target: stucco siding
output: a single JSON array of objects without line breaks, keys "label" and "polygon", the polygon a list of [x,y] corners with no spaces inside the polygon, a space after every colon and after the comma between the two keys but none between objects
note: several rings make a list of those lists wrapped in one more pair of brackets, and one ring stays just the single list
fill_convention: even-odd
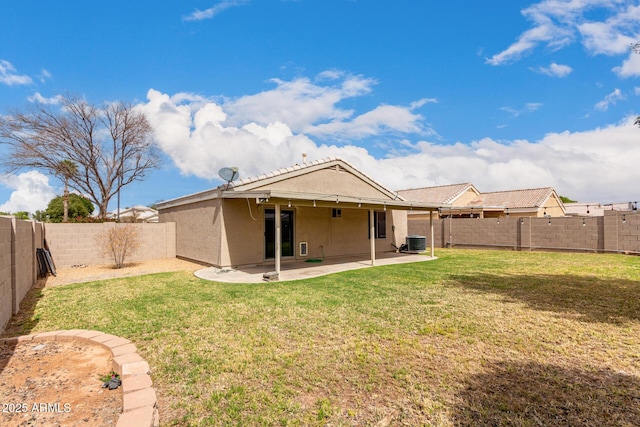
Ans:
[{"label": "stucco siding", "polygon": [[159,216],[160,223],[171,222],[176,223],[175,234],[176,256],[214,265],[220,265],[222,253],[220,249],[222,236],[222,213],[220,198],[161,210]]},{"label": "stucco siding", "polygon": [[310,193],[325,194],[338,194],[346,196],[388,199],[388,195],[349,172],[341,168],[327,168],[300,175],[287,179],[256,188],[256,189],[267,188],[273,190]]},{"label": "stucco siding", "polygon": [[225,266],[232,266],[261,263],[264,259],[264,209],[270,206],[257,205],[255,199],[228,199],[223,201],[224,221],[221,235],[223,244],[221,248],[222,256],[218,265]]},{"label": "stucco siding", "polygon": [[469,189],[466,191],[456,199],[453,203],[454,206],[466,206],[470,205],[473,200],[477,199],[478,195],[478,193],[474,191],[472,190],[474,189]]}]

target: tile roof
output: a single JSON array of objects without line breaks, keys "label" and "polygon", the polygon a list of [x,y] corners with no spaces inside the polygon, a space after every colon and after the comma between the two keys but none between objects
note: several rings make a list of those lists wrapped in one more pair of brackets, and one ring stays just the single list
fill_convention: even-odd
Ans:
[{"label": "tile roof", "polygon": [[[335,161],[339,161],[347,163],[336,157],[328,157],[323,159],[306,162],[302,165],[298,164],[289,167],[283,168],[256,176],[246,178],[242,178],[234,182],[230,186],[230,188],[237,187],[251,183],[286,174],[292,172]],[[221,187],[225,187],[224,183]]]},{"label": "tile roof", "polygon": [[554,193],[554,189],[550,187],[543,187],[545,188],[526,189],[505,191],[482,193],[469,204],[472,205],[495,206],[502,206],[515,209],[520,208],[538,208],[544,205],[548,198]]},{"label": "tile roof", "polygon": [[473,185],[469,183],[464,183],[460,184],[456,184],[422,188],[402,190],[398,191],[398,194],[407,200],[411,200],[423,202],[449,204],[453,203],[458,197],[471,188],[477,191]]}]

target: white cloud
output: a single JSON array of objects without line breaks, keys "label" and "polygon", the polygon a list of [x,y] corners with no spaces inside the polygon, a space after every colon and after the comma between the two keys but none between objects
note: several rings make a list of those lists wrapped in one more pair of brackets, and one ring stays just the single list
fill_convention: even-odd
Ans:
[{"label": "white cloud", "polygon": [[625,98],[620,89],[616,88],[612,93],[606,95],[604,99],[596,104],[594,108],[601,111],[607,111],[610,105],[615,105],[618,100],[624,100]]},{"label": "white cloud", "polygon": [[[503,65],[517,60],[537,47],[541,45],[553,51],[560,49],[578,40],[590,54],[619,55],[629,51],[630,43],[635,42],[640,30],[640,7],[632,0],[543,0],[522,10],[522,14],[532,22],[532,27],[524,32],[506,49],[485,60],[490,65]],[[599,20],[590,20],[592,16],[604,17]]]},{"label": "white cloud", "polygon": [[482,191],[491,191],[552,186],[561,194],[579,200],[596,200],[604,202],[637,200],[639,196],[636,183],[640,178],[640,170],[637,166],[637,160],[640,156],[640,145],[636,143],[640,134],[640,130],[632,125],[635,117],[629,117],[620,123],[605,128],[573,133],[567,132],[547,134],[542,140],[533,142],[518,140],[507,144],[487,138],[469,144],[439,145],[428,142],[419,143],[420,151],[411,155],[389,159],[377,160],[374,168],[367,170],[371,175],[391,188],[397,189],[466,182],[471,182]]},{"label": "white cloud", "polygon": [[623,61],[622,65],[618,67],[614,67],[613,70],[617,75],[624,78],[629,77],[640,76],[640,54],[631,53],[627,59]]},{"label": "white cloud", "polygon": [[29,76],[17,74],[14,66],[9,62],[5,60],[0,60],[0,83],[10,86],[17,85],[24,85],[31,84],[32,80]]},{"label": "white cloud", "polygon": [[54,189],[49,184],[48,177],[40,172],[32,170],[18,175],[0,175],[0,185],[3,185],[13,190],[8,201],[0,205],[0,211],[13,213],[21,211],[26,211],[34,214],[36,210],[45,210],[50,200],[56,196]]},{"label": "white cloud", "polygon": [[501,107],[500,110],[507,112],[513,116],[513,117],[517,117],[523,114],[528,113],[534,112],[540,109],[544,105],[541,103],[537,103],[531,102],[525,104],[521,109],[517,109],[510,107]]},{"label": "white cloud", "polygon": [[533,69],[533,71],[553,77],[558,77],[562,78],[567,76],[573,71],[571,67],[566,65],[562,65],[553,63],[548,67],[540,67]]},{"label": "white cloud", "polygon": [[39,92],[37,92],[33,94],[35,95],[30,96],[27,98],[29,102],[50,105],[57,105],[61,102],[62,98],[62,95],[58,95],[48,98],[43,97]]},{"label": "white cloud", "polygon": [[[633,126],[634,116],[628,117],[621,123],[593,131],[552,133],[537,141],[519,140],[508,142],[486,138],[466,144],[443,145],[423,139],[411,142],[416,136],[411,110],[407,109],[396,117],[382,106],[343,121],[353,129],[377,133],[381,141],[390,135],[385,127],[391,121],[397,130],[405,129],[406,134],[397,138],[399,148],[389,148],[385,158],[376,158],[367,149],[350,144],[334,145],[314,141],[315,136],[295,130],[287,123],[288,111],[282,108],[283,120],[274,115],[270,123],[249,119],[251,114],[239,110],[238,104],[233,102],[220,105],[200,97],[187,94],[169,95],[150,89],[147,102],[139,106],[147,115],[155,131],[157,143],[173,160],[182,173],[209,179],[217,179],[217,171],[224,166],[238,166],[242,177],[254,176],[302,162],[302,152],[311,160],[334,156],[342,158],[389,188],[398,189],[465,182],[472,182],[482,191],[489,191],[552,186],[561,194],[578,200],[621,201],[638,199],[636,182],[640,182],[640,168],[636,167],[640,154],[640,130]],[[227,105],[233,105],[235,117],[247,117],[245,122],[230,126]],[[321,109],[324,113],[306,114],[315,120],[334,116],[332,108]],[[535,111],[542,104],[528,103],[520,111]],[[250,112],[254,112],[255,104],[247,103]],[[336,124],[338,134],[344,134],[344,129]],[[304,129],[304,123],[297,123],[299,128]]]},{"label": "white cloud", "polygon": [[185,21],[199,21],[203,20],[210,19],[227,9],[238,6],[241,6],[247,4],[247,0],[225,0],[209,8],[201,11],[197,9],[189,15],[182,18]]},{"label": "white cloud", "polygon": [[51,73],[47,70],[43,68],[39,76],[41,83],[45,83],[45,81],[52,78],[52,77]]},{"label": "white cloud", "polygon": [[[322,85],[312,82],[307,78],[298,78],[291,81],[283,81],[275,78],[271,81],[277,85],[274,89],[261,92],[257,94],[244,96],[224,103],[225,110],[229,115],[228,123],[237,127],[248,122],[255,122],[261,125],[265,125],[278,121],[284,122],[295,132],[302,132],[308,127],[316,125],[320,122],[341,121],[349,118],[353,115],[353,111],[340,109],[336,106],[341,100],[360,96],[370,93],[376,80],[359,76],[346,75],[334,85]],[[336,80],[341,77],[334,73],[331,80]],[[326,77],[326,72],[320,75]]]}]

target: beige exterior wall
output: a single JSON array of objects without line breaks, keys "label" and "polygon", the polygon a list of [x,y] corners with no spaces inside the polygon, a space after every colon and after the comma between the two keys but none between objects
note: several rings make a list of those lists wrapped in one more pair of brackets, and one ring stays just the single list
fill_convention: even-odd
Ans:
[{"label": "beige exterior wall", "polygon": [[[265,259],[265,209],[276,209],[274,204],[257,204],[255,199],[220,199],[161,210],[160,221],[176,221],[177,245],[176,255],[221,267],[240,266],[272,262]],[[340,208],[342,216],[338,218],[332,218],[332,208],[327,207],[297,206],[288,207],[285,203],[280,209],[294,211],[294,256],[282,260],[316,258],[328,257],[370,253],[370,242],[368,236],[368,210]],[[406,211],[386,211],[386,239],[376,239],[376,252],[384,252],[393,250],[391,243],[398,245],[405,242],[407,231]],[[308,242],[308,257],[300,257],[299,250],[300,242]]]},{"label": "beige exterior wall", "polygon": [[220,266],[232,266],[262,263],[264,259],[264,209],[274,206],[257,205],[255,199],[229,199],[223,200],[223,218],[221,238],[220,242],[222,255],[218,262],[212,264]]},{"label": "beige exterior wall", "polygon": [[474,189],[469,188],[469,189],[454,201],[453,205],[456,206],[466,206],[470,205],[472,201],[476,199],[478,197],[478,193],[473,190]]},{"label": "beige exterior wall", "polygon": [[212,265],[221,265],[222,259],[221,247],[223,215],[220,198],[201,202],[198,202],[162,210],[159,214],[159,223],[166,223],[171,222],[175,223],[176,246],[176,256],[185,258]]},{"label": "beige exterior wall", "polygon": [[9,321],[13,313],[12,271],[12,218],[0,217],[0,330],[1,332],[8,321]]},{"label": "beige exterior wall", "polygon": [[[440,219],[434,221],[435,238],[433,243],[437,247],[446,247],[452,244],[455,247],[466,247],[507,248],[517,250],[544,250],[610,252],[640,252],[640,213],[610,211],[603,217],[590,217],[586,218],[572,217],[548,218],[525,217],[519,218],[514,217],[495,219],[466,218]],[[408,223],[408,233],[426,235],[429,243],[429,221],[422,219],[409,218]]]},{"label": "beige exterior wall", "polygon": [[[106,265],[114,262],[112,257],[103,253],[96,241],[97,236],[109,228],[116,227],[120,224],[111,223],[83,224],[85,223],[61,224],[47,223],[45,226],[47,243],[56,267],[61,268],[82,264],[93,265]],[[176,223],[148,223],[134,225],[142,230],[142,238],[141,245],[138,250],[125,260],[125,262],[134,262],[153,259],[175,258],[176,254]]]},{"label": "beige exterior wall", "polygon": [[351,197],[388,198],[389,196],[378,189],[370,185],[351,173],[341,168],[332,167],[311,172],[280,181],[255,188],[257,190],[263,188],[267,188],[272,190],[324,194],[338,194]]}]

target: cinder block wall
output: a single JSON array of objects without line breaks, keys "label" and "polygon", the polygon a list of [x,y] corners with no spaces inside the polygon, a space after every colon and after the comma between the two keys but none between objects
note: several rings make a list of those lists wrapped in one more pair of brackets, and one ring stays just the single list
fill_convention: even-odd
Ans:
[{"label": "cinder block wall", "polygon": [[[101,265],[110,264],[114,262],[112,257],[103,253],[96,240],[98,236],[109,228],[117,227],[124,224],[108,223],[87,224],[81,223],[63,224],[46,223],[45,228],[46,240],[56,267],[61,268],[82,264],[93,265]],[[134,225],[142,231],[141,246],[125,262],[135,262],[154,259],[176,258],[176,230],[175,223],[144,223]]]},{"label": "cinder block wall", "polygon": [[0,333],[12,315],[18,313],[20,304],[37,279],[37,267],[36,248],[42,247],[43,239],[43,230],[42,223],[18,220],[10,217],[0,217]]},{"label": "cinder block wall", "polygon": [[13,309],[12,282],[12,228],[12,218],[0,217],[0,332],[11,318]]},{"label": "cinder block wall", "polygon": [[[614,252],[640,252],[640,213],[617,211],[605,211],[604,217],[595,217],[513,218],[474,218],[442,219],[434,220],[434,246],[439,247],[446,247],[450,245],[461,247],[489,247],[510,248],[516,250],[550,250],[573,251]],[[409,216],[408,225],[408,234],[424,235],[430,241],[429,220],[412,220]]]},{"label": "cinder block wall", "polygon": [[36,254],[35,245],[34,227],[32,221],[24,221],[13,219],[14,233],[14,255],[13,259],[14,287],[15,291],[13,305],[13,314],[17,313],[19,308],[20,303],[37,279],[34,273],[34,267]]}]

